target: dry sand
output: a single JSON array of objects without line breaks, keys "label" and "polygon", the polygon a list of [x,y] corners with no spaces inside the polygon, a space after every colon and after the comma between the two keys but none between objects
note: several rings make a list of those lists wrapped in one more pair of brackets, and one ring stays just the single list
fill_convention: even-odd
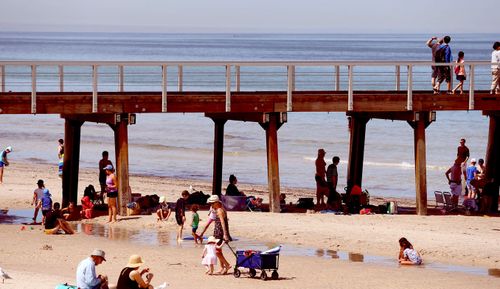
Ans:
[{"label": "dry sand", "polygon": [[[164,245],[147,245],[134,242],[92,236],[81,233],[70,236],[65,235],[49,236],[42,233],[40,226],[33,226],[33,230],[22,230],[20,225],[0,224],[0,264],[14,279],[0,283],[0,288],[54,288],[58,283],[67,282],[74,283],[76,265],[96,247],[106,250],[108,261],[97,268],[98,273],[106,273],[112,282],[116,282],[118,274],[132,253],[141,254],[155,275],[153,284],[157,285],[166,281],[173,288],[246,288],[258,286],[262,288],[480,288],[500,288],[500,278],[452,271],[448,272],[431,268],[438,263],[499,270],[500,266],[500,225],[498,218],[488,217],[454,216],[373,215],[339,216],[328,214],[281,214],[238,212],[229,212],[229,219],[232,236],[267,244],[281,244],[315,249],[350,252],[394,258],[398,251],[397,238],[404,236],[408,238],[423,257],[426,265],[418,267],[400,267],[395,264],[360,263],[322,257],[282,255],[279,268],[280,280],[264,282],[244,275],[238,279],[231,276],[206,276],[201,261],[202,247],[194,247],[191,243]],[[60,201],[61,183],[55,167],[44,165],[11,164],[5,171],[4,184],[0,185],[0,208],[29,208],[32,194],[37,180],[42,177],[54,196],[54,201]],[[179,193],[191,184],[197,189],[209,192],[211,187],[208,182],[141,176],[131,176],[131,186],[134,192],[166,195],[170,201],[175,201]],[[144,230],[155,232],[174,232],[176,226],[173,219],[159,225],[153,216],[139,216],[135,218],[126,218],[113,225],[105,225],[106,217],[83,221],[107,226],[108,234],[112,236],[113,229]],[[97,172],[82,170],[80,180],[80,193],[85,185],[96,182]],[[286,189],[290,202],[303,195],[312,195],[312,190],[300,190]],[[266,191],[264,187],[239,185],[241,189],[257,194]],[[235,261],[230,251],[225,247],[225,253],[232,265]],[[202,210],[200,217],[206,216]]]}]

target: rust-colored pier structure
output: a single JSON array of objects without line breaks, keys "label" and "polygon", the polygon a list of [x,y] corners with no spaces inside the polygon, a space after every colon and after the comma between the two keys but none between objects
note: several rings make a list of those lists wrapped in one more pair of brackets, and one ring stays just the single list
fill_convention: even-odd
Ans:
[{"label": "rust-colored pier structure", "polygon": [[[468,62],[469,85],[461,95],[433,94],[431,89],[425,90],[421,87],[430,87],[430,62],[362,62],[356,61],[336,62],[126,62],[0,61],[0,114],[60,114],[65,120],[65,150],[63,180],[63,205],[77,199],[81,125],[85,122],[107,123],[114,132],[120,213],[125,215],[125,205],[130,199],[128,156],[128,127],[142,113],[203,113],[214,121],[213,195],[221,193],[224,142],[224,125],[228,120],[258,122],[266,132],[267,166],[270,212],[279,212],[280,184],[278,154],[278,130],[287,120],[287,113],[302,112],[345,112],[350,122],[350,142],[347,178],[350,183],[362,186],[363,166],[366,126],[370,119],[384,119],[406,121],[414,132],[415,182],[417,214],[427,215],[426,152],[425,130],[436,118],[436,111],[480,110],[490,118],[486,160],[488,178],[500,179],[500,95],[491,95],[486,87],[479,79],[486,79],[491,62]],[[155,80],[156,89],[141,87],[141,83],[150,81]],[[79,85],[71,88],[67,80],[73,76]],[[190,72],[194,77],[190,89],[188,78]],[[128,88],[129,82],[137,84],[133,89]],[[146,67],[150,69],[149,73],[139,72]],[[76,72],[68,72],[69,68],[76,68]],[[203,82],[203,87],[191,88]],[[51,89],[44,90],[49,82]],[[366,85],[372,75],[374,80]]]}]

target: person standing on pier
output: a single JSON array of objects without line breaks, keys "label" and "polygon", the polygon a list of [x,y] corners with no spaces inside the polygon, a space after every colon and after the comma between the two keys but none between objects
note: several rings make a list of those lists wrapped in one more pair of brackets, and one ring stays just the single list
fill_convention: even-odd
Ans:
[{"label": "person standing on pier", "polygon": [[500,42],[496,41],[493,46],[493,50],[491,59],[492,63],[491,70],[492,68],[492,83],[490,91],[490,94],[496,94],[500,93]]},{"label": "person standing on pier", "polygon": [[0,184],[4,183],[3,182],[3,175],[4,167],[8,166],[9,164],[7,157],[7,154],[13,151],[11,146],[8,146],[5,150],[0,153]]},{"label": "person standing on pier", "polygon": [[328,187],[327,183],[325,179],[326,173],[326,163],[324,159],[326,153],[324,149],[318,149],[318,153],[317,158],[315,162],[316,170],[315,178],[317,190],[316,192],[317,200],[317,205],[324,205],[324,196],[328,196]]},{"label": "person standing on pier", "polygon": [[458,89],[462,95],[463,93],[463,86],[464,82],[466,79],[466,72],[464,64],[463,66],[464,60],[464,52],[459,50],[458,57],[454,71],[456,75],[456,78],[459,82],[452,92],[453,92],[454,95]]},{"label": "person standing on pier", "polygon": [[[451,40],[451,36],[446,36],[442,39],[444,43],[440,45],[438,50],[436,51],[435,58],[435,63],[451,63],[452,59],[452,53],[449,44]],[[450,67],[446,65],[447,66],[437,66],[438,71],[437,82],[434,88],[434,93],[439,95],[440,90],[440,86],[443,81],[447,81],[447,94],[452,94],[451,85],[451,72]]]},{"label": "person standing on pier", "polygon": [[[438,39],[437,37],[433,36],[426,43],[426,44],[430,49],[431,47],[432,55],[432,62],[436,62],[435,55],[436,57],[436,52],[439,48],[443,41],[442,39]],[[432,87],[434,88],[436,84],[436,79],[438,74],[438,70],[436,66],[431,66],[432,69],[431,80]]]}]

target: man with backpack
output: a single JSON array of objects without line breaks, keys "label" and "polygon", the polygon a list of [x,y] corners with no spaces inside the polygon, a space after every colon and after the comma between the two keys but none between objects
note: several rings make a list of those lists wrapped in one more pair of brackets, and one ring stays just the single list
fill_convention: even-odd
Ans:
[{"label": "man with backpack", "polygon": [[[443,39],[438,39],[437,37],[433,36],[426,43],[426,44],[430,49],[431,47],[432,55],[432,62],[436,62],[435,56],[437,51],[443,42]],[[431,66],[432,69],[431,80],[432,87],[434,88],[436,84],[436,79],[438,74],[438,70],[436,66]]]},{"label": "man with backpack", "polygon": [[[451,85],[452,87],[451,78],[451,71],[450,66],[437,66],[437,82],[433,88],[434,94],[440,94],[440,86],[443,81],[447,81],[447,94],[452,94]],[[451,40],[451,36],[446,36],[442,39],[444,43],[440,45],[436,52],[435,57],[435,63],[451,63],[452,57],[451,48],[449,47],[449,43]]]}]

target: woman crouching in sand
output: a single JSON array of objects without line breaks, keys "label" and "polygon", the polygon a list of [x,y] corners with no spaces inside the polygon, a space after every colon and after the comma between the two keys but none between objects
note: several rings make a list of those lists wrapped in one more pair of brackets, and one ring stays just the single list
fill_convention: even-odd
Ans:
[{"label": "woman crouching in sand", "polygon": [[399,263],[403,265],[419,265],[422,263],[422,259],[419,253],[414,249],[412,245],[406,238],[403,237],[399,239],[400,249],[399,255],[398,260],[399,258]]}]

